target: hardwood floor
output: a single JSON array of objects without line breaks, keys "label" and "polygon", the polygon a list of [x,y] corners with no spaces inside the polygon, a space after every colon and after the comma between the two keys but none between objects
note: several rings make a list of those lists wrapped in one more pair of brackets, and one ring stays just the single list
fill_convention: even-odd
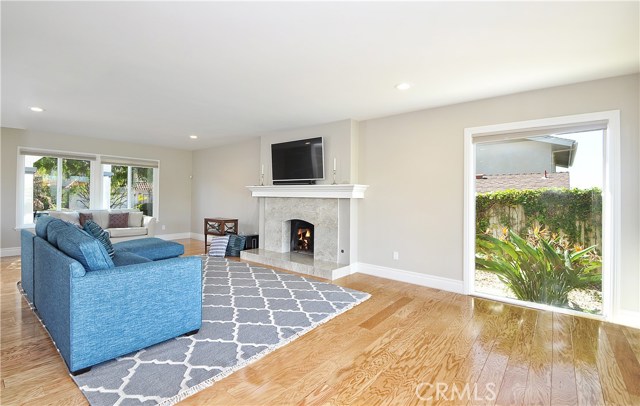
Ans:
[{"label": "hardwood floor", "polygon": [[[325,404],[348,405],[492,404],[591,405],[640,405],[640,330],[583,318],[529,309],[378,278],[357,274],[339,280],[336,284],[372,293],[371,299],[258,361],[182,402],[186,405],[306,405]],[[59,405],[88,404],[73,382],[49,338],[17,290],[16,283],[20,278],[20,257],[1,258],[1,405]],[[203,242],[194,240],[181,240],[188,256],[203,253]]]}]

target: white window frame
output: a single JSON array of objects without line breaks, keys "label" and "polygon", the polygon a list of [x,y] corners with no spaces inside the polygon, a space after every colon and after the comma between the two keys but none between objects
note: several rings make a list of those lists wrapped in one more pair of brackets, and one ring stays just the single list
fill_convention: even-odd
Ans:
[{"label": "white window frame", "polygon": [[[90,209],[109,209],[109,204],[104,205],[103,198],[104,177],[102,170],[103,166],[102,159],[104,155],[47,149],[19,146],[17,149],[17,171],[16,194],[16,229],[31,229],[35,227],[35,223],[24,223],[24,205],[25,201],[24,197],[25,189],[24,179],[25,169],[25,155],[30,155],[45,156],[72,159],[82,159],[90,161]],[[109,156],[108,158],[117,158],[123,161],[122,165],[133,166],[145,166],[145,163],[153,166],[153,216],[158,222],[160,213],[160,196],[159,192],[160,166],[160,160],[153,160],[129,157],[117,157]],[[62,177],[59,176],[58,186],[61,187]],[[58,169],[59,173],[62,171],[61,164]],[[130,199],[128,199],[128,207],[130,204]]]},{"label": "white window frame", "polygon": [[486,139],[514,138],[512,134],[562,127],[590,126],[600,124],[604,127],[603,230],[603,266],[602,275],[603,310],[602,315],[594,315],[556,307],[506,298],[499,298],[505,302],[545,310],[611,321],[618,320],[621,314],[620,299],[621,286],[620,275],[621,208],[620,181],[621,172],[620,163],[620,110],[606,111],[500,124],[468,128],[464,129],[464,251],[463,280],[464,294],[495,299],[497,297],[474,291],[475,269],[475,223],[476,219],[475,206],[475,139]]}]

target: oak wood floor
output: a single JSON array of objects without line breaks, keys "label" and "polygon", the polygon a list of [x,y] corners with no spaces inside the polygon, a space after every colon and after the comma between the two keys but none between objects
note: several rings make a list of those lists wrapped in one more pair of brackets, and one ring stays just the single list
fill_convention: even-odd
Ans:
[{"label": "oak wood floor", "polygon": [[[371,299],[291,343],[182,402],[186,405],[422,405],[441,404],[640,405],[640,330],[588,319],[529,309],[373,277],[356,274],[337,281],[340,285],[372,293]],[[69,405],[88,404],[68,374],[63,362],[43,329],[16,289],[20,274],[20,257],[7,257],[1,259],[1,367],[0,404],[5,405]],[[182,239],[187,255],[203,253],[203,242]]]}]

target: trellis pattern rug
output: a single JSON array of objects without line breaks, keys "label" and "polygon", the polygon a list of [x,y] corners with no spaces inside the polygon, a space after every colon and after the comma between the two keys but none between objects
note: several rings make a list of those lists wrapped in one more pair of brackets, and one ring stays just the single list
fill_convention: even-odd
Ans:
[{"label": "trellis pattern rug", "polygon": [[93,367],[89,372],[72,378],[92,405],[171,405],[213,384],[224,377],[290,342],[369,298],[369,294],[312,279],[237,262],[229,262],[222,258],[203,257],[203,323],[199,333],[189,337],[182,336]]}]

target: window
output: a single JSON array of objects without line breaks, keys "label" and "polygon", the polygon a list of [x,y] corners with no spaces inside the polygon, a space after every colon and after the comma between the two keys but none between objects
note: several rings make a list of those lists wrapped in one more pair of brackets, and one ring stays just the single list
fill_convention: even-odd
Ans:
[{"label": "window", "polygon": [[[465,129],[465,214],[464,271],[465,293],[526,306],[573,314],[593,313],[590,317],[616,321],[620,317],[620,262],[619,239],[620,221],[619,110],[485,126]],[[520,238],[514,229],[527,213],[518,207],[509,207],[510,213],[504,215],[492,213],[496,204],[478,204],[478,197],[491,182],[492,171],[502,178],[514,178],[514,172],[524,172],[523,165],[530,165],[535,154],[530,147],[528,153],[518,158],[516,148],[534,144],[541,151],[546,150],[545,170],[532,169],[537,175],[530,178],[521,173],[516,187],[524,182],[547,183],[564,179],[564,187],[555,185],[539,195],[544,199],[539,199],[547,220],[560,212],[561,222],[545,222],[536,216],[526,227],[533,230],[532,238]],[[554,286],[545,275],[560,277],[574,274],[579,269],[565,260],[572,250],[584,253],[570,256],[571,261],[590,260],[583,273],[600,272],[600,277],[588,279],[582,287],[590,289],[595,283],[602,297],[601,303],[589,309],[567,295],[569,301],[575,301],[577,306],[565,306],[564,293],[560,301],[520,299],[520,293],[510,288],[515,298],[511,298],[503,291],[489,290],[478,277],[477,270],[500,272],[499,263],[508,263],[509,276],[523,274],[532,270],[531,275],[545,277],[544,282],[538,285],[528,284],[532,279],[518,279],[527,283],[526,288],[537,295],[546,286]],[[563,190],[570,190],[566,195],[581,203],[548,204],[555,197],[562,197]],[[534,255],[555,267],[543,267],[534,262],[526,262],[527,256]],[[551,242],[541,243],[548,238],[542,231],[543,226],[551,231],[550,238],[560,243],[556,246]],[[561,210],[580,216],[575,222],[568,222]],[[509,222],[509,227],[501,230],[491,226]],[[500,156],[491,158],[496,149],[507,149]],[[534,213],[531,201],[527,200],[526,204],[530,213]],[[553,269],[553,273],[539,273],[540,269]],[[555,260],[557,254],[563,254],[564,262]],[[565,244],[563,239],[572,240],[572,244]],[[522,229],[521,236],[530,231]],[[506,251],[498,252],[503,247]]]},{"label": "window", "polygon": [[155,174],[155,168],[105,164],[103,168],[104,179],[103,184],[105,192],[103,206],[113,209],[137,209],[150,216],[154,216],[154,195],[153,190]]},{"label": "window", "polygon": [[144,214],[157,217],[158,211],[158,196],[157,191],[159,171],[158,161],[53,151],[19,148],[19,161],[17,223],[18,227],[32,227],[37,217],[50,210],[115,209],[122,208],[142,210]]}]

